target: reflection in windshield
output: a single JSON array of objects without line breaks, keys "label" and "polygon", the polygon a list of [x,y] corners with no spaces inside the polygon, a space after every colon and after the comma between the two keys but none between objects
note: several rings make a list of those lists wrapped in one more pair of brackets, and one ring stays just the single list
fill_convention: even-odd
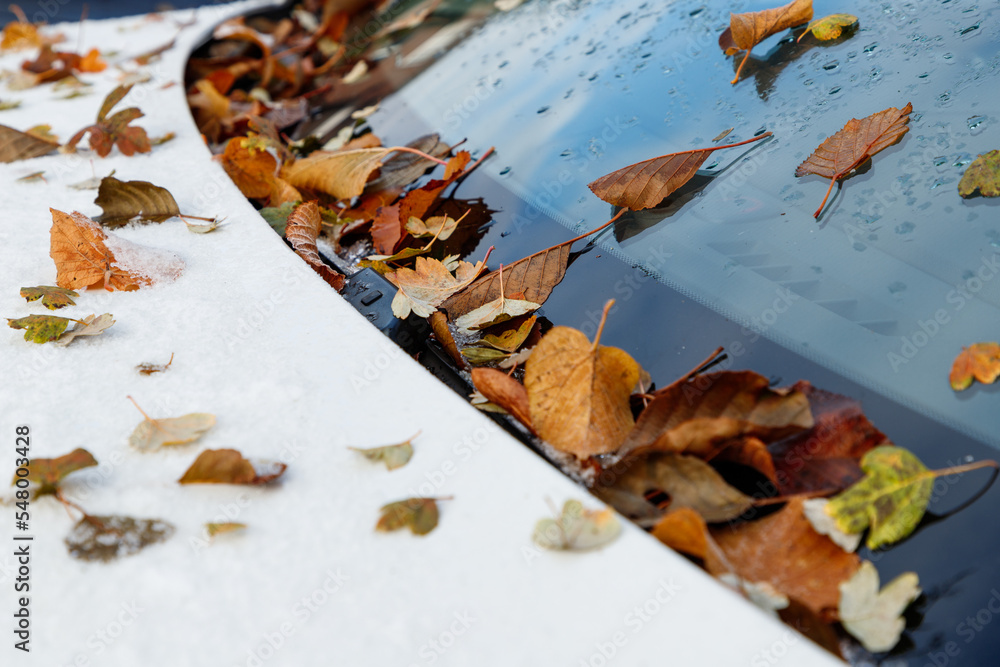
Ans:
[{"label": "reflection in windshield", "polygon": [[[806,38],[797,45],[785,31],[756,47],[737,85],[730,85],[735,65],[716,45],[731,8],[720,3],[583,2],[552,0],[532,3],[500,16],[399,93],[408,104],[453,141],[468,137],[473,148],[500,147],[492,176],[533,206],[578,233],[609,218],[609,207],[591,194],[585,184],[619,167],[658,155],[705,146],[724,129],[735,127],[726,142],[744,141],[765,128],[776,136],[741,153],[726,150],[713,156],[699,176],[658,209],[629,216],[601,240],[603,249],[649,271],[663,282],[759,334],[939,420],[997,446],[1000,442],[989,387],[956,394],[946,381],[951,362],[964,345],[996,338],[1000,325],[1000,229],[993,199],[960,199],[955,186],[974,156],[1000,145],[996,107],[998,69],[996,7],[991,3],[871,3],[847,0],[836,8],[859,16],[859,28],[828,44]],[[909,133],[836,188],[821,219],[811,218],[829,182],[816,176],[794,178],[795,167],[849,119],[913,103]],[[652,248],[670,248],[669,261],[650,255]],[[751,2],[739,11],[764,9],[769,3]]]}]

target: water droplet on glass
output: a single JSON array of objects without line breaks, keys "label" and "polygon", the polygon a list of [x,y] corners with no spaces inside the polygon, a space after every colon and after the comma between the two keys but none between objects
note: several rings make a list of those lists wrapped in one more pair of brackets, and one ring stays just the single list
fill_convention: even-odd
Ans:
[{"label": "water droplet on glass", "polygon": [[841,91],[841,87],[839,86],[835,86],[830,90],[828,94],[830,95],[834,95],[840,92]]},{"label": "water droplet on glass", "polygon": [[891,294],[897,294],[902,292],[907,289],[907,285],[899,281],[896,281],[888,285],[888,289]]},{"label": "water droplet on glass", "polygon": [[973,161],[973,157],[968,153],[963,153],[956,156],[955,160],[952,165],[953,166],[958,168],[963,167],[969,164]]},{"label": "water droplet on glass", "polygon": [[895,232],[898,234],[903,235],[911,233],[915,228],[915,224],[909,221],[905,221],[895,227]]},{"label": "water droplet on glass", "polygon": [[539,114],[543,114],[548,111],[550,107],[548,106],[543,106],[538,109],[536,113]]},{"label": "water droplet on glass", "polygon": [[933,162],[934,166],[939,167],[945,165],[947,161],[947,156],[938,156],[933,158]]},{"label": "water droplet on glass", "polygon": [[869,55],[873,53],[877,50],[879,46],[877,42],[868,45],[864,47],[863,52]]},{"label": "water droplet on glass", "polygon": [[839,66],[839,60],[834,60],[827,63],[822,66],[823,70],[832,71],[836,70]]},{"label": "water droplet on glass", "polygon": [[507,176],[511,173],[512,169],[510,166],[507,166],[502,169],[499,173],[500,176]]},{"label": "water droplet on glass", "polygon": [[981,22],[977,22],[977,23],[960,31],[959,35],[965,35],[970,33],[980,28]]},{"label": "water droplet on glass", "polygon": [[509,63],[509,61],[505,60],[498,65],[498,68],[505,68]]},{"label": "water droplet on glass", "polygon": [[976,115],[967,119],[967,124],[970,131],[973,135],[979,134],[981,132],[985,129],[984,122],[987,118],[983,116]]}]

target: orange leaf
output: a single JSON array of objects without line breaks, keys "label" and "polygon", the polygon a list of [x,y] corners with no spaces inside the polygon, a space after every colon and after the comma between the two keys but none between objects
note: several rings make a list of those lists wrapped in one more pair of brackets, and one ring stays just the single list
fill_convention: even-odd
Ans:
[{"label": "orange leaf", "polygon": [[245,147],[246,137],[234,137],[228,141],[225,150],[220,158],[221,163],[224,169],[243,194],[249,198],[264,198],[269,196],[275,188],[275,174],[278,166],[276,160],[269,152],[262,150],[252,150]]},{"label": "orange leaf", "polygon": [[782,510],[756,521],[742,523],[732,527],[714,528],[711,533],[729,563],[733,564],[738,575],[747,582],[766,582],[785,595],[798,601],[828,622],[836,619],[840,595],[839,584],[849,579],[860,566],[860,558],[855,554],[846,552],[826,536],[816,532],[803,513],[803,500],[794,498]]},{"label": "orange leaf", "polygon": [[732,82],[734,85],[739,79],[739,75],[753,47],[768,37],[788,28],[808,22],[813,16],[812,0],[794,0],[783,7],[754,12],[731,14],[730,27],[720,35],[719,43],[724,52],[729,55],[739,50],[745,50],[746,54]]},{"label": "orange leaf", "polygon": [[472,380],[477,390],[493,403],[503,408],[529,429],[532,430],[528,396],[527,392],[522,384],[505,373],[491,368],[476,368],[471,371]]},{"label": "orange leaf", "polygon": [[[108,291],[131,291],[150,285],[160,279],[172,279],[177,277],[183,268],[183,262],[176,256],[136,245],[104,232],[98,224],[79,212],[69,214],[50,208],[53,220],[50,236],[50,255],[55,262],[57,271],[57,286],[74,289],[103,284]],[[127,256],[119,261],[112,248],[124,249]]]},{"label": "orange leaf", "polygon": [[902,110],[891,107],[862,119],[853,118],[838,132],[824,141],[796,170],[795,177],[813,174],[832,179],[824,199],[813,216],[818,218],[835,183],[877,153],[897,142],[908,130],[909,115],[912,111],[912,106],[909,102]]},{"label": "orange leaf", "polygon": [[552,328],[534,349],[526,364],[524,384],[528,394],[531,421],[539,436],[557,449],[572,454],[581,459],[597,454],[616,451],[634,424],[628,397],[639,378],[639,365],[622,349],[598,345],[607,313],[614,301],[608,301],[595,340],[592,344],[581,331],[563,326]]},{"label": "orange leaf", "polygon": [[588,187],[601,199],[614,205],[634,210],[640,210],[656,206],[693,177],[698,169],[713,151],[747,144],[771,136],[772,132],[766,132],[751,139],[732,144],[672,153],[633,164],[610,173],[590,183]]},{"label": "orange leaf", "polygon": [[993,342],[980,342],[964,348],[954,361],[949,378],[952,389],[956,391],[961,391],[969,387],[974,379],[984,384],[992,384],[1000,375],[1000,344]]},{"label": "orange leaf", "polygon": [[82,57],[80,61],[75,67],[78,71],[92,73],[101,72],[106,69],[107,63],[101,59],[99,50],[93,47],[86,55]]},{"label": "orange leaf", "polygon": [[322,228],[322,221],[317,203],[311,201],[300,204],[287,218],[285,235],[296,253],[301,257],[335,289],[339,291],[343,289],[345,277],[324,263],[317,252],[316,240]]}]

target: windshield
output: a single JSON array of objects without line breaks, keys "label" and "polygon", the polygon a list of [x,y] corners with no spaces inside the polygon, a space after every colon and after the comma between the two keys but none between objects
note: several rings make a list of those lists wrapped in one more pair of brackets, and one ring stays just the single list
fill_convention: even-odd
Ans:
[{"label": "windshield", "polygon": [[[602,248],[741,325],[747,342],[762,336],[938,420],[998,447],[994,404],[979,392],[952,392],[946,376],[962,345],[996,338],[1000,322],[1000,228],[993,199],[960,199],[955,186],[972,158],[997,146],[997,86],[996,7],[958,1],[942,3],[872,3],[847,0],[836,8],[859,16],[859,29],[838,40],[793,42],[785,31],[755,47],[737,85],[729,84],[740,58],[725,57],[716,43],[729,18],[728,9],[694,2],[534,2],[498,16],[396,95],[398,100],[453,142],[468,137],[473,148],[499,147],[498,156],[487,165],[491,177],[526,201],[528,211],[543,212],[578,234],[608,219],[612,212],[585,185],[614,169],[658,155],[708,146],[724,129],[735,128],[722,143],[738,142],[766,130],[775,136],[755,144],[713,153],[698,176],[659,208],[629,215],[599,240]],[[819,221],[812,217],[830,182],[817,176],[794,178],[796,166],[848,120],[913,103],[909,132],[836,188]],[[741,11],[764,9],[769,3],[750,2]],[[515,220],[515,228],[533,222],[528,214]]]}]

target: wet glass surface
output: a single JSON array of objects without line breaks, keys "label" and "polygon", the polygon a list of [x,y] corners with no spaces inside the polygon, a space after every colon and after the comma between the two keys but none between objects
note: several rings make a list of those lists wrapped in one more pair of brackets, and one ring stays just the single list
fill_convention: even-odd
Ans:
[{"label": "wet glass surface", "polygon": [[[614,169],[655,155],[707,146],[724,129],[735,127],[725,142],[738,142],[766,129],[776,136],[759,144],[714,153],[699,178],[658,209],[634,215],[601,240],[603,248],[729,318],[799,353],[991,444],[1000,445],[997,412],[986,387],[957,395],[943,380],[961,346],[996,337],[1000,321],[1000,233],[995,200],[959,198],[956,188],[961,174],[976,154],[999,146],[997,72],[997,4],[956,0],[920,3],[845,2],[835,10],[859,15],[860,28],[833,42],[794,41],[786,31],[756,46],[737,86],[729,84],[738,59],[724,57],[716,42],[730,10],[766,9],[768,2],[707,6],[697,2],[658,3],[633,1],[624,3],[537,2],[499,17],[402,93],[409,106],[451,139],[469,137],[472,147],[499,147],[490,173],[527,202],[578,233],[609,218],[609,208],[588,191],[586,183]],[[819,222],[811,217],[829,182],[819,177],[794,178],[795,167],[848,120],[911,102],[914,106],[909,133],[838,187]]]},{"label": "wet glass surface", "polygon": [[[662,383],[688,370],[717,345],[726,345],[730,368],[751,368],[787,385],[800,378],[859,399],[874,424],[934,468],[995,456],[1000,437],[995,385],[955,394],[947,385],[948,369],[962,345],[995,338],[1000,326],[999,227],[994,200],[959,198],[956,182],[975,155],[997,147],[998,4],[955,0],[923,3],[845,2],[816,12],[851,12],[861,17],[858,30],[832,43],[792,42],[784,32],[757,46],[737,86],[729,85],[736,67],[715,43],[731,11],[759,11],[771,3],[564,2],[549,0],[498,16],[398,94],[385,101],[370,123],[385,142],[400,143],[431,129],[480,153],[495,144],[499,154],[463,184],[458,196],[482,197],[497,214],[472,256],[495,244],[491,265],[513,261],[606,221],[613,211],[586,188],[588,182],[619,167],[665,153],[707,146],[720,131],[735,127],[724,143],[740,141],[768,129],[774,139],[714,154],[691,183],[657,209],[629,216],[574,261],[540,314],[593,335],[605,299],[618,299],[601,341],[624,348]],[[911,609],[904,638],[883,664],[918,665],[993,665],[1000,653],[1000,633],[990,629],[1000,610],[1000,536],[995,528],[1000,492],[996,486],[964,509],[989,474],[939,482],[922,526],[915,535],[883,552],[858,551],[877,565],[884,583],[904,570],[918,571],[925,594]],[[911,101],[914,107],[909,134],[842,183],[818,222],[811,218],[829,183],[818,177],[794,178],[795,167],[848,120]],[[855,664],[879,663],[873,656],[857,654]]]}]

